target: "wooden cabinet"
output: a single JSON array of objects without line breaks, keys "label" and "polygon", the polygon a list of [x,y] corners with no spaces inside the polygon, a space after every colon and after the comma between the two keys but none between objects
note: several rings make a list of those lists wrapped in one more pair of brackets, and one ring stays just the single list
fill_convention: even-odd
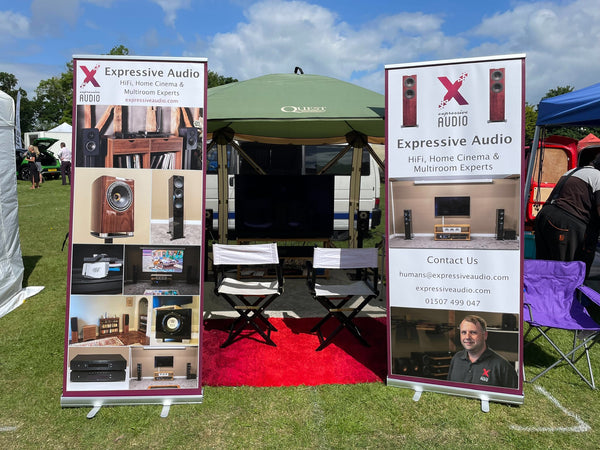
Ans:
[{"label": "wooden cabinet", "polygon": [[95,340],[97,336],[97,326],[95,325],[86,325],[82,327],[82,335],[83,341]]},{"label": "wooden cabinet", "polygon": [[470,240],[470,225],[462,224],[440,224],[438,225],[434,225],[434,239],[437,240],[462,240],[460,241]]},{"label": "wooden cabinet", "polygon": [[104,337],[120,333],[119,332],[119,317],[115,318],[101,318],[99,321],[99,331],[100,337]]},{"label": "wooden cabinet", "polygon": [[168,169],[182,169],[183,137],[171,136],[164,138],[155,137],[151,138],[119,139],[107,138],[107,148],[105,160],[105,167],[114,168],[145,168]]}]

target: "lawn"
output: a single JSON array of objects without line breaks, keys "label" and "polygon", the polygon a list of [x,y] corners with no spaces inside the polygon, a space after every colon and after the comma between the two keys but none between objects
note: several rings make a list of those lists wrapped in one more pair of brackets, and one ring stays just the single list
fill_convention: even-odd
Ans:
[{"label": "lawn", "polygon": [[[45,287],[43,291],[0,320],[0,377],[3,389],[0,398],[0,447],[5,448],[222,448],[445,448],[598,448],[600,440],[600,394],[588,388],[568,367],[561,367],[532,384],[525,384],[525,403],[519,407],[491,403],[489,413],[483,413],[478,400],[424,392],[419,402],[413,402],[411,390],[387,386],[383,383],[272,388],[230,387],[205,387],[202,405],[173,405],[167,418],[160,418],[161,407],[157,405],[103,407],[93,419],[85,418],[90,408],[61,408],[67,251],[61,248],[68,229],[70,191],[57,180],[49,180],[38,190],[30,190],[28,182],[18,181],[20,233],[25,272],[24,285]],[[525,371],[528,378],[539,372],[538,364],[545,362],[550,349],[540,344],[526,349]],[[600,371],[598,347],[591,352],[596,370]],[[565,333],[562,337],[566,342],[571,337]]]}]

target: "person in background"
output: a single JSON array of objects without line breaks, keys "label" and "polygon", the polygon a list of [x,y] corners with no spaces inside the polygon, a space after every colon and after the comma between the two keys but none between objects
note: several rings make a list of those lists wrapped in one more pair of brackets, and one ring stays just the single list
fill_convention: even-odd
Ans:
[{"label": "person in background", "polygon": [[561,177],[537,216],[534,226],[537,259],[564,261],[571,261],[576,260],[586,262],[586,279],[589,274],[594,259],[600,228],[600,154],[588,165],[572,169]]},{"label": "person in background", "polygon": [[[57,156],[58,156],[61,162],[61,176],[63,185],[71,184],[71,160],[72,154],[70,148],[68,148],[64,142],[61,142],[60,147],[61,147],[59,151]],[[68,184],[66,181],[68,176]]]},{"label": "person in background", "polygon": [[488,335],[486,322],[482,317],[475,315],[467,315],[460,324],[460,340],[464,349],[456,353],[451,360],[447,379],[450,381],[483,385],[489,385],[510,388],[518,388],[518,378],[514,367],[507,360],[487,346],[487,339]]},{"label": "person in background", "polygon": [[39,151],[36,146],[30,145],[27,152],[26,151],[25,159],[28,163],[28,167],[30,172],[32,183],[32,187],[29,189],[35,189],[39,188],[40,179],[41,175],[38,171],[38,167],[36,163],[39,158]]}]

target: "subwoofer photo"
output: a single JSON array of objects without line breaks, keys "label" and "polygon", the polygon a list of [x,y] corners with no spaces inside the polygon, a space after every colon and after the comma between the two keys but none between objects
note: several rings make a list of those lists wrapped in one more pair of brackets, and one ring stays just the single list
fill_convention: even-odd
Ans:
[{"label": "subwoofer photo", "polygon": [[155,333],[156,339],[160,339],[180,342],[184,339],[191,339],[192,309],[186,308],[181,308],[179,309],[156,309],[156,316]]},{"label": "subwoofer photo", "polygon": [[169,178],[168,185],[169,228],[169,232],[171,236],[171,240],[185,237],[184,236],[184,177],[180,175],[174,175]]},{"label": "subwoofer photo", "polygon": [[198,129],[194,127],[183,127],[179,129],[179,136],[183,138],[183,169],[192,169],[192,153],[198,149],[198,144],[199,140]]},{"label": "subwoofer photo", "polygon": [[91,197],[91,234],[97,237],[103,238],[120,237],[129,237],[134,235],[134,180],[110,176],[101,176],[92,182]]},{"label": "subwoofer photo", "polygon": [[490,101],[489,105],[490,109],[490,113],[489,122],[501,122],[505,121],[505,68],[499,68],[497,69],[490,69]]},{"label": "subwoofer photo", "polygon": [[403,76],[403,127],[413,127],[417,126],[417,75],[411,75],[409,76]]}]

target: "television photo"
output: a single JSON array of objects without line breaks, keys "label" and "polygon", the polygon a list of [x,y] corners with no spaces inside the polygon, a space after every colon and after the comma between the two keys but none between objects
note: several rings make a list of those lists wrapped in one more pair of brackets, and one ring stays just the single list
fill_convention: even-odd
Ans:
[{"label": "television photo", "polygon": [[183,273],[183,266],[184,250],[180,248],[179,249],[167,248],[142,248],[142,272],[149,273]]},{"label": "television photo", "polygon": [[452,216],[470,216],[470,196],[445,196],[443,197],[435,197],[434,201],[435,211],[435,217]]}]

